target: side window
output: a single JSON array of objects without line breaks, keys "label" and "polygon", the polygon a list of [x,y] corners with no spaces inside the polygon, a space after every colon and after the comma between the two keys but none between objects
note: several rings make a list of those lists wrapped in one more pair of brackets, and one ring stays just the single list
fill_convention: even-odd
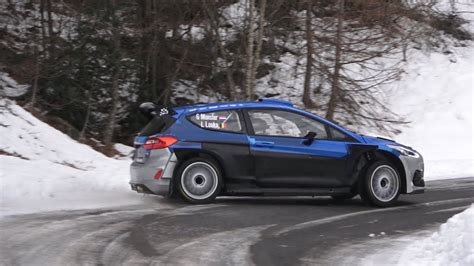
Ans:
[{"label": "side window", "polygon": [[223,111],[209,112],[203,113],[199,113],[189,116],[189,120],[198,126],[205,129],[210,129],[223,131],[238,132],[242,132],[243,128],[241,122],[238,112],[233,110],[227,110]]},{"label": "side window", "polygon": [[300,137],[304,137],[307,133],[311,131],[317,134],[316,138],[321,139],[327,139],[327,134],[326,129],[324,124],[320,122],[302,115],[291,112],[278,110],[259,110],[257,109],[248,111],[253,128],[256,135],[281,136]]},{"label": "side window", "polygon": [[332,139],[339,140],[349,140],[350,138],[340,131],[332,127],[330,127],[330,130]]}]

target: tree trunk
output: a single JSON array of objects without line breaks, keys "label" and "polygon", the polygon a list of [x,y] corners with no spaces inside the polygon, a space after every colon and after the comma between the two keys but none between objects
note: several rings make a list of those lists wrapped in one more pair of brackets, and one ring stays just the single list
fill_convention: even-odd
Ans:
[{"label": "tree trunk", "polygon": [[226,77],[228,84],[227,92],[227,96],[230,101],[234,99],[233,93],[235,88],[235,83],[233,77],[233,70],[232,65],[229,61],[224,45],[220,36],[219,29],[218,21],[214,13],[215,8],[210,9],[206,0],[203,0],[203,6],[207,13],[209,18],[210,24],[215,35],[219,51],[226,66]]},{"label": "tree trunk", "polygon": [[54,49],[54,33],[53,26],[52,9],[51,0],[46,0],[47,14],[48,19],[47,21],[49,37],[49,55],[50,57],[53,53]]},{"label": "tree trunk", "polygon": [[27,103],[27,108],[29,108],[32,112],[34,109],[35,105],[37,101],[38,87],[38,83],[40,75],[40,59],[38,46],[36,43],[34,46],[35,66],[33,81],[32,92],[31,98],[28,104]]},{"label": "tree trunk", "polygon": [[333,121],[336,108],[340,100],[340,84],[339,77],[341,68],[342,52],[342,29],[344,9],[344,0],[338,0],[338,10],[337,27],[335,45],[335,53],[334,70],[332,82],[331,87],[331,93],[326,115],[326,118]]},{"label": "tree trunk", "polygon": [[188,46],[183,53],[178,63],[175,67],[175,69],[170,79],[168,79],[166,89],[164,93],[164,96],[163,103],[165,106],[169,104],[171,96],[171,91],[173,84],[176,80],[178,75],[187,56],[189,50],[189,46]]},{"label": "tree trunk", "polygon": [[252,77],[252,72],[254,60],[253,61],[254,51],[255,28],[254,30],[255,22],[255,14],[254,10],[255,6],[255,0],[248,0],[249,4],[249,27],[248,34],[247,53],[246,79],[246,86],[245,84],[246,92],[246,96],[247,100],[251,100],[253,98]]},{"label": "tree trunk", "polygon": [[42,50],[45,51],[47,47],[46,46],[46,32],[45,17],[44,12],[45,14],[45,0],[40,0],[40,7],[39,5],[40,11],[40,16],[41,34],[41,38]]},{"label": "tree trunk", "polygon": [[120,59],[121,57],[120,52],[121,46],[120,39],[120,35],[118,19],[116,12],[116,8],[115,1],[112,1],[111,3],[113,22],[112,20],[113,29],[112,27],[113,54],[113,68],[111,90],[111,97],[112,97],[110,110],[107,124],[105,129],[104,136],[105,153],[108,155],[113,155],[113,140],[114,130],[116,123],[116,117],[118,112],[119,98],[119,88],[120,66]]},{"label": "tree trunk", "polygon": [[151,62],[151,89],[152,101],[157,103],[159,97],[158,96],[158,67],[158,26],[156,22],[157,18],[157,3],[153,0],[151,5],[152,13],[152,20],[151,24],[152,30],[152,40],[150,50],[151,48],[150,64]]},{"label": "tree trunk", "polygon": [[307,53],[306,68],[304,84],[304,88],[302,100],[305,107],[309,108],[313,108],[314,104],[311,98],[311,84],[312,74],[313,56],[314,52],[313,45],[313,41],[312,20],[311,16],[312,12],[312,1],[308,0],[307,2],[306,15],[306,42]]},{"label": "tree trunk", "polygon": [[259,25],[257,39],[257,44],[253,58],[252,69],[251,75],[250,82],[251,93],[250,100],[256,100],[254,99],[255,91],[254,93],[255,87],[255,83],[257,71],[260,63],[261,51],[263,41],[264,27],[265,17],[265,13],[267,1],[265,0],[260,0],[259,11],[260,9]]},{"label": "tree trunk", "polygon": [[82,128],[79,135],[78,141],[83,143],[85,139],[85,135],[89,124],[91,111],[91,101],[89,93],[87,93],[87,99],[88,97],[86,116]]}]

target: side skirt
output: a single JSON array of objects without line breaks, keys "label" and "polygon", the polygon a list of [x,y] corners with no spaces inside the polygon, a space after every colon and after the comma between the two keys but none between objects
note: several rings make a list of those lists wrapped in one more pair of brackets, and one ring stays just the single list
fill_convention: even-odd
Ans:
[{"label": "side skirt", "polygon": [[238,196],[325,196],[342,195],[347,194],[351,192],[351,187],[333,188],[267,188],[251,187],[231,186],[227,185],[225,191],[222,192],[222,195],[233,196],[233,195]]}]

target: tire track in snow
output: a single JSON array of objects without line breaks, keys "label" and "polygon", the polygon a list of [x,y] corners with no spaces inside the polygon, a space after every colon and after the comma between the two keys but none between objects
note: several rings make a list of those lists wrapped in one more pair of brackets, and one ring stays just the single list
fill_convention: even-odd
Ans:
[{"label": "tire track in snow", "polygon": [[101,259],[104,251],[115,241],[121,240],[117,236],[129,231],[137,220],[146,215],[159,213],[161,218],[166,218],[176,216],[188,215],[210,209],[227,206],[221,203],[214,205],[197,205],[181,207],[176,209],[151,209],[102,211],[92,212],[88,210],[82,213],[76,211],[72,214],[67,214],[63,216],[53,214],[54,220],[46,215],[30,215],[11,217],[7,219],[0,220],[1,236],[2,240],[0,244],[0,265],[41,265],[102,264]]},{"label": "tire track in snow", "polygon": [[[155,256],[145,256],[137,250],[129,248],[125,243],[129,233],[125,233],[118,237],[116,241],[112,241],[109,246],[105,249],[100,261],[105,265],[115,265],[119,264],[126,265],[195,265],[211,265],[253,265],[250,249],[252,245],[259,241],[261,236],[261,232],[275,225],[261,225],[220,232],[200,237],[195,238],[184,244],[179,245],[163,254]],[[169,247],[174,245],[173,241],[166,241],[160,245]]]},{"label": "tire track in snow", "polygon": [[262,231],[275,225],[264,225],[244,228],[216,233],[203,237],[197,238],[190,242],[180,246],[159,257],[153,261],[153,265],[242,265],[253,265],[250,251],[250,247],[260,239]]}]

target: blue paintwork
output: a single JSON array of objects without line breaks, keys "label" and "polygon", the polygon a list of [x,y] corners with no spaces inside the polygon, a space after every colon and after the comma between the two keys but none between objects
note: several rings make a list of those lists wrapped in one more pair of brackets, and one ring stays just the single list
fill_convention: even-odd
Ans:
[{"label": "blue paintwork", "polygon": [[[159,135],[168,135],[177,137],[180,141],[172,146],[172,148],[187,148],[200,149],[200,143],[205,142],[212,142],[235,143],[249,144],[251,149],[257,151],[265,151],[301,154],[305,154],[316,156],[340,158],[348,155],[348,145],[357,143],[359,145],[377,145],[380,150],[386,151],[398,157],[401,153],[387,146],[387,144],[396,144],[396,142],[388,140],[358,134],[314,114],[297,108],[291,103],[286,101],[275,99],[264,99],[254,102],[230,102],[220,103],[200,104],[178,107],[173,108],[176,113],[172,116],[177,120],[171,127]],[[315,140],[311,146],[301,145],[303,138],[257,136],[248,136],[244,133],[230,133],[200,128],[189,121],[186,117],[198,113],[226,110],[239,109],[246,109],[248,108],[271,108],[295,112],[314,119],[337,129],[352,137],[356,142],[350,142],[326,140]],[[135,137],[135,145],[141,145],[146,141],[146,137]],[[273,142],[273,144],[266,144],[261,142]],[[192,146],[188,143],[194,143]]]},{"label": "blue paintwork", "polygon": [[262,136],[248,136],[250,146],[253,151],[266,152],[272,152],[304,155],[320,157],[341,158],[347,155],[348,151],[346,142],[325,140],[316,140],[309,146],[302,144],[303,138],[282,137]]}]

